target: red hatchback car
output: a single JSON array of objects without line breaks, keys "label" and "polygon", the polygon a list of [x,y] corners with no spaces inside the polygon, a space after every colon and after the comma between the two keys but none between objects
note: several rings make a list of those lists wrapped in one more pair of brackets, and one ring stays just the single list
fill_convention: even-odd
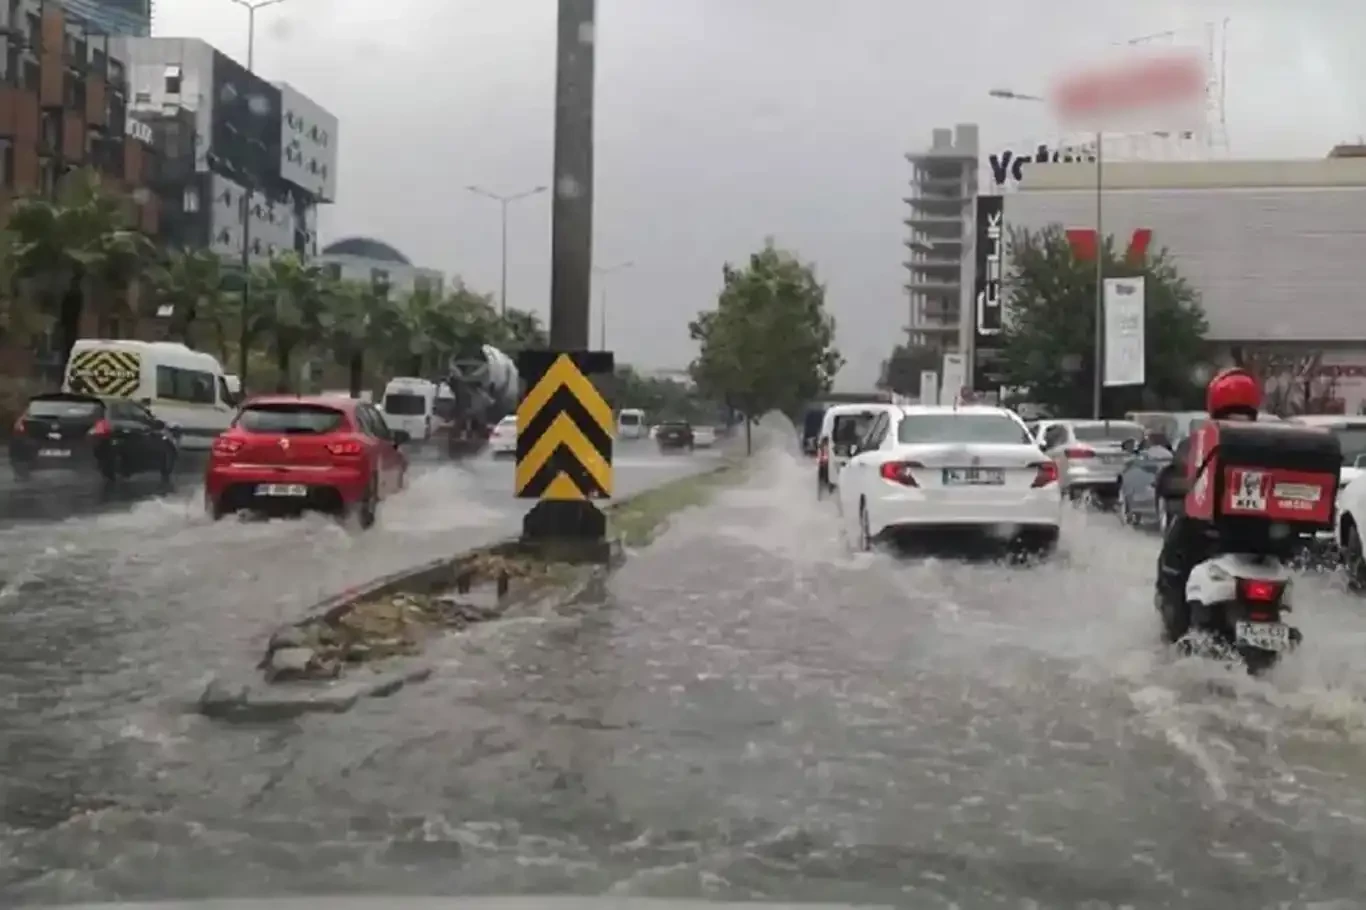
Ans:
[{"label": "red hatchback car", "polygon": [[380,501],[405,487],[408,460],[399,447],[409,440],[407,433],[390,429],[378,409],[368,403],[347,398],[273,395],[253,397],[242,405],[231,427],[214,441],[205,477],[206,507],[215,519],[240,510],[279,512],[325,511],[344,515],[355,514],[362,528],[374,524]]}]

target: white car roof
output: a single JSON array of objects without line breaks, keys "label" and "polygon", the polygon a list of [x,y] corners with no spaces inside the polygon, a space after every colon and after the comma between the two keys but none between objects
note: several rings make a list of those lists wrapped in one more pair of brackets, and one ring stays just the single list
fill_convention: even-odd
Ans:
[{"label": "white car roof", "polygon": [[1020,421],[1019,416],[1012,410],[996,406],[984,405],[962,405],[958,406],[946,405],[906,405],[899,407],[903,414],[909,416],[924,414],[977,414],[1007,416]]}]

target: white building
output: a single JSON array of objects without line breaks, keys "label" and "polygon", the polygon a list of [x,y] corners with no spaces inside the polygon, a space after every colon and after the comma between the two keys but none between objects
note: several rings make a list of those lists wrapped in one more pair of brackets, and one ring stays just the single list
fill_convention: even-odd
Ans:
[{"label": "white building", "polygon": [[381,241],[362,237],[351,237],[328,244],[319,255],[318,260],[333,277],[386,287],[399,295],[426,287],[439,295],[444,289],[444,274],[439,270],[415,266],[400,252]]}]

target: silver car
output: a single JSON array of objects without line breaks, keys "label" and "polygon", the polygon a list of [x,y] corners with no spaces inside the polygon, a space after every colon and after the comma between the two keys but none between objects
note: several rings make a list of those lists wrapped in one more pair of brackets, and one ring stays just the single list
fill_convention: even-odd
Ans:
[{"label": "silver car", "polygon": [[1144,435],[1144,427],[1137,422],[1121,420],[1055,420],[1039,422],[1040,448],[1057,464],[1061,485],[1066,494],[1074,500],[1089,496],[1111,501],[1118,496],[1121,472],[1132,456],[1124,448],[1125,440],[1141,440]]}]

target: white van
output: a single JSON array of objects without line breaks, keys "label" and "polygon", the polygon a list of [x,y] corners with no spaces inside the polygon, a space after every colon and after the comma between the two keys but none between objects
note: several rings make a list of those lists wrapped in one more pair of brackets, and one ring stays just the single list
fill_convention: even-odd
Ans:
[{"label": "white van", "polygon": [[216,358],[176,342],[151,342],[123,339],[79,339],[72,348],[63,383],[63,391],[139,401],[148,407],[156,417],[179,430],[181,446],[186,449],[209,449],[214,438],[228,428],[236,414],[235,397],[228,386],[223,368]]},{"label": "white van", "polygon": [[389,428],[407,432],[413,441],[427,441],[432,433],[437,395],[437,385],[429,380],[413,377],[395,377],[385,386],[381,408]]},{"label": "white van", "polygon": [[645,424],[645,413],[639,409],[622,409],[618,415],[617,437],[623,439],[638,439],[643,437],[646,431]]}]

